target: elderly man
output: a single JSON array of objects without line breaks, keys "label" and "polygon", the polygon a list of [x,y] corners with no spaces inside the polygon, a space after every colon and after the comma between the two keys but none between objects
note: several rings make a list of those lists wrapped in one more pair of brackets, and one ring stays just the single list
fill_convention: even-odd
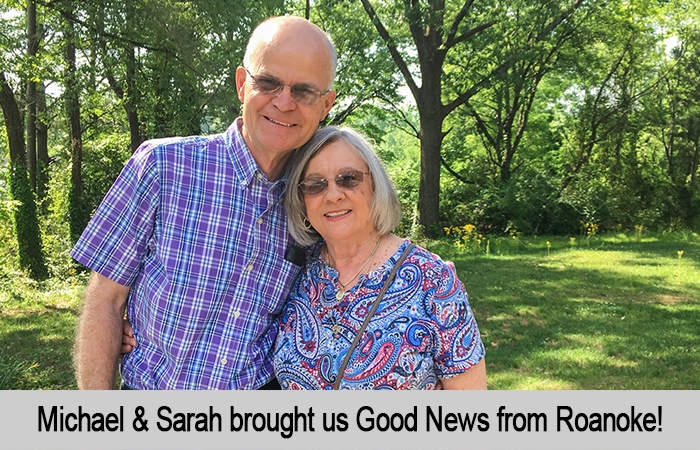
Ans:
[{"label": "elderly man", "polygon": [[271,354],[276,334],[275,320],[284,305],[290,285],[299,269],[290,253],[292,243],[280,198],[286,187],[285,166],[292,153],[312,136],[333,105],[336,93],[331,89],[337,62],[336,52],[328,36],[304,18],[278,17],[263,22],[252,34],[242,66],[236,72],[238,96],[243,103],[243,114],[223,134],[203,137],[173,138],[146,142],[136,151],[105,198],[71,254],[74,258],[94,271],[88,286],[77,342],[76,365],[78,384],[81,389],[113,389],[122,339],[122,321],[125,310],[139,344],[123,358],[121,370],[124,387],[134,389],[259,389],[274,379]]}]

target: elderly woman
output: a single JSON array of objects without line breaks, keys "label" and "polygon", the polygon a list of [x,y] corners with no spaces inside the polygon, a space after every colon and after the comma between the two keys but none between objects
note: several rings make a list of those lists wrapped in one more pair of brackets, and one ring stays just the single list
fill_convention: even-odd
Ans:
[{"label": "elderly woman", "polygon": [[282,314],[274,355],[276,375],[283,389],[433,389],[439,384],[445,389],[486,389],[484,349],[463,285],[457,278],[453,264],[390,233],[400,222],[401,212],[398,197],[386,172],[373,149],[358,133],[348,128],[327,127],[321,130],[295,154],[285,199],[291,233],[297,242],[309,247],[306,252],[307,263],[292,289],[288,305]]}]

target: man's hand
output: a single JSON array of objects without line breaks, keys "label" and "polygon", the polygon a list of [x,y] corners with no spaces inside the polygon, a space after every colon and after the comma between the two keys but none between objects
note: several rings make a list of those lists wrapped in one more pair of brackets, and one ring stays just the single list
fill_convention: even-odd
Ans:
[{"label": "man's hand", "polygon": [[138,343],[134,336],[132,326],[128,319],[123,319],[123,330],[121,352],[122,355],[126,354],[132,351],[134,347],[138,346]]}]

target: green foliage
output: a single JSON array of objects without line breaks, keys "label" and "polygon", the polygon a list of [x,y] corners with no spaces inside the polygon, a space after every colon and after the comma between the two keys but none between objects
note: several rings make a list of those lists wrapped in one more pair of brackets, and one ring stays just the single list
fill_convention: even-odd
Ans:
[{"label": "green foliage", "polygon": [[[89,182],[84,183],[83,195],[78,203],[77,199],[72,199],[69,211],[73,213],[73,204],[76,208],[75,213],[82,214],[83,219],[89,219],[100,204],[104,196],[119,175],[124,165],[131,155],[128,136],[124,135],[104,135],[94,145],[85,149],[85,156],[83,160],[83,175]],[[87,222],[87,220],[80,229],[76,230],[79,236]]]},{"label": "green foliage", "polygon": [[[532,35],[572,4],[566,1],[473,2],[457,28],[455,37],[495,19],[496,23],[447,49],[439,81],[441,91],[429,91],[429,73],[439,62],[421,58],[408,23],[431,29],[429,35],[446,37],[464,2],[426,3],[374,2],[391,39],[385,44],[360,2],[324,0],[311,4],[311,19],[332,35],[338,49],[337,103],[325,123],[346,123],[373,139],[398,189],[404,213],[398,234],[417,237],[449,227],[471,224],[494,239],[512,232],[567,235],[577,230],[581,221],[597,224],[602,229],[700,230],[700,120],[700,40],[697,1],[631,2],[614,0],[599,8],[599,2],[586,2],[546,38],[535,42]],[[128,107],[138,112],[140,137],[222,132],[239,113],[234,76],[251,29],[262,19],[273,14],[303,15],[307,2],[274,0],[229,2],[224,0],[182,1],[127,0],[121,3],[100,0],[73,4],[74,12],[65,11],[67,4],[53,2],[37,5],[45,32],[37,58],[26,58],[25,13],[21,2],[4,3],[0,27],[0,62],[13,86],[31,79],[50,84],[44,119],[49,125],[51,183],[48,201],[41,206],[39,229],[49,274],[64,277],[73,269],[67,253],[130,154]],[[67,123],[60,111],[65,99],[63,26],[67,17],[73,17],[78,54],[77,71],[83,130],[83,192],[78,197],[70,185]],[[442,130],[439,209],[440,227],[419,225],[418,197],[421,174],[420,136]],[[28,203],[13,200],[0,196],[0,263],[19,270],[20,247],[15,226],[24,229]],[[424,113],[424,117],[447,114],[442,126],[421,126],[419,107],[403,98],[409,91],[387,44],[396,46],[426,103],[439,97],[444,106]],[[469,101],[460,107],[451,102],[469,90]],[[423,56],[433,58],[448,47],[439,47]],[[432,152],[429,166],[436,169],[440,163]],[[493,71],[508,60],[513,64]]]},{"label": "green foliage", "polygon": [[18,254],[20,267],[27,269],[32,277],[37,280],[45,279],[48,275],[43,254],[34,193],[31,188],[26,166],[22,160],[11,167],[10,178],[10,190],[13,198],[17,203],[14,213],[15,234],[18,242]]},{"label": "green foliage", "polygon": [[87,49],[98,63],[94,70],[110,80],[110,88],[121,93],[119,100],[123,106],[136,112],[139,117],[139,128],[144,139],[149,138],[217,132],[228,126],[239,113],[240,106],[235,85],[235,69],[241,63],[247,39],[254,26],[267,16],[284,14],[284,2],[277,0],[228,2],[223,0],[189,1],[164,1],[130,0],[122,3],[100,1],[82,5],[87,21],[84,32],[87,38],[96,40],[101,44]]},{"label": "green foliage", "polygon": [[[484,222],[496,233],[514,227],[526,233],[566,233],[579,219],[600,224],[602,230],[641,224],[652,229],[697,229],[698,162],[696,112],[700,66],[692,60],[696,52],[692,37],[697,35],[697,20],[688,20],[687,7],[673,1],[630,5],[614,2],[604,9],[586,5],[549,38],[518,57],[522,59],[493,78],[471,98],[467,107],[455,111],[445,122],[449,132],[443,144],[442,156],[456,176],[443,171],[440,217],[444,225]],[[512,29],[505,40],[497,40],[503,59],[519,48],[517,41],[532,23],[543,24],[537,18],[539,6],[515,2],[506,7],[518,11],[476,38],[485,40],[490,34]],[[479,67],[473,71],[476,78],[487,69],[490,54],[474,52],[446,62],[464,67]],[[676,32],[686,52],[677,67],[668,72],[676,61],[662,50],[661,40]],[[445,67],[447,92],[462,90],[471,79]],[[563,215],[554,225],[549,215]],[[515,27],[511,21],[528,22]],[[511,175],[517,178],[515,183],[508,182]]]},{"label": "green foliage", "polygon": [[337,91],[336,104],[326,120],[325,124],[340,124],[354,121],[368,136],[380,140],[379,128],[372,125],[373,120],[362,120],[369,117],[384,120],[396,109],[404,97],[399,93],[400,79],[397,75],[395,65],[387,48],[381,41],[360,3],[334,0],[315,1],[310,20],[318,25],[330,35],[336,47],[339,59],[335,82],[333,88]]},{"label": "green foliage", "polygon": [[583,217],[571,204],[561,201],[557,194],[557,187],[550,182],[551,178],[545,174],[533,171],[522,171],[496,188],[485,190],[482,197],[473,204],[473,222],[479,225],[482,233],[500,235],[513,231],[522,233],[526,235],[564,235],[574,233]]}]

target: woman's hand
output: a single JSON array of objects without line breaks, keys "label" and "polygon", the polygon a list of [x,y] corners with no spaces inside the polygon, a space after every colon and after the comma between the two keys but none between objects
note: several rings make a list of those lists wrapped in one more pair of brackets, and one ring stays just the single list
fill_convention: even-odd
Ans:
[{"label": "woman's hand", "polygon": [[138,343],[134,336],[133,331],[132,325],[127,319],[123,319],[123,331],[121,353],[123,355],[132,351],[134,347],[138,346]]}]

